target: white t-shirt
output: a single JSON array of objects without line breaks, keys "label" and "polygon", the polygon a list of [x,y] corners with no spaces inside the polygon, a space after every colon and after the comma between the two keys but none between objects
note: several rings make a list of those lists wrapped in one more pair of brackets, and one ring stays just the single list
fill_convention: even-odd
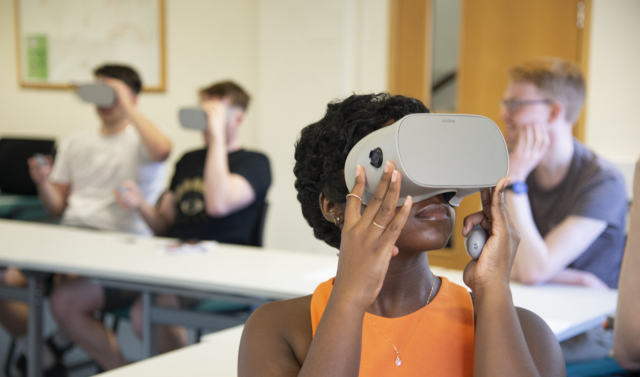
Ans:
[{"label": "white t-shirt", "polygon": [[105,135],[96,129],[77,132],[70,135],[59,146],[50,178],[51,183],[70,185],[70,192],[62,219],[62,224],[80,226],[145,235],[152,235],[151,231],[137,211],[124,209],[117,204],[114,194],[124,180],[133,180],[139,185],[147,203],[155,203],[163,190],[166,178],[166,165],[161,162],[154,162],[149,156],[136,128],[130,125],[123,131],[114,135]]}]

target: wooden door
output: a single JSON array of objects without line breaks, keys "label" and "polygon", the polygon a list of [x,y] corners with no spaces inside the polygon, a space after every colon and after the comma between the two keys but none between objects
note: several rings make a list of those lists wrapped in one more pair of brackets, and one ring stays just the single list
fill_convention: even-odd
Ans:
[{"label": "wooden door", "polygon": [[[586,75],[587,67],[589,17],[591,6],[591,0],[463,0],[462,8],[459,58],[457,112],[462,113],[482,115],[494,120],[504,132],[504,125],[499,118],[499,103],[508,81],[507,68],[536,57],[553,56],[580,63]],[[469,260],[464,247],[461,233],[463,217],[480,209],[480,198],[478,193],[463,200],[461,206],[456,209],[456,224],[450,248],[429,252],[429,259],[433,265],[455,268],[463,268]],[[402,19],[394,19],[402,16],[401,12],[391,11],[390,54],[398,54],[390,59],[390,63],[395,59],[409,59],[410,55],[397,52],[403,47],[398,38],[402,33],[395,29],[402,28],[405,24]],[[405,79],[412,77],[412,71],[406,69],[401,72],[396,71],[400,65],[396,63],[390,64],[389,85],[390,91],[395,94],[412,95],[401,91],[402,87],[396,84],[399,76]],[[391,0],[391,9],[409,5],[418,10],[420,2],[429,12],[430,0]],[[584,134],[584,120],[582,116],[573,133],[582,141]],[[415,77],[423,77],[424,72],[430,72],[430,64],[424,63],[421,73],[415,67]],[[426,29],[430,30],[430,13],[421,17],[426,24]],[[411,25],[412,30],[423,29],[418,25]],[[414,67],[406,62],[404,67]],[[432,45],[429,40],[426,50]],[[424,61],[431,62],[429,56]]]}]

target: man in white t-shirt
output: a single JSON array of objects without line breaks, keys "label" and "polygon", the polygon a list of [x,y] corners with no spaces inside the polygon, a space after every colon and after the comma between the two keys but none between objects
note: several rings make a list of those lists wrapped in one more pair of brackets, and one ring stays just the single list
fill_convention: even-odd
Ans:
[{"label": "man in white t-shirt", "polygon": [[166,168],[164,163],[171,150],[171,142],[159,128],[136,109],[137,95],[141,89],[141,82],[136,72],[129,67],[106,65],[95,70],[98,81],[110,86],[116,91],[118,99],[116,105],[106,108],[97,107],[97,112],[102,122],[100,129],[87,129],[71,134],[60,144],[53,169],[49,164],[41,166],[36,159],[29,159],[30,173],[38,189],[38,194],[49,213],[55,217],[62,216],[62,224],[145,235],[153,234],[136,211],[121,208],[115,200],[114,193],[126,179],[138,182],[148,202],[155,202],[163,189],[166,177]]},{"label": "man in white t-shirt", "polygon": [[[40,165],[35,158],[29,160],[30,173],[37,187],[40,199],[51,215],[62,218],[62,224],[66,225],[146,235],[152,235],[151,231],[136,210],[124,209],[117,204],[115,194],[121,187],[123,181],[133,180],[140,186],[147,201],[155,202],[163,190],[167,170],[164,163],[171,150],[171,142],[159,128],[136,108],[137,96],[142,86],[139,76],[133,69],[125,66],[105,65],[95,70],[96,80],[115,89],[117,99],[116,104],[108,108],[96,107],[101,121],[101,128],[78,131],[71,135],[60,144],[55,162],[51,168],[51,156],[47,156],[50,164]],[[95,311],[107,311],[130,306],[138,296],[137,292],[104,288],[83,277],[61,276],[52,293],[50,303],[55,318],[63,332],[101,365],[106,370],[125,364],[114,334],[106,329],[94,315]],[[167,306],[176,306],[170,301]]]}]

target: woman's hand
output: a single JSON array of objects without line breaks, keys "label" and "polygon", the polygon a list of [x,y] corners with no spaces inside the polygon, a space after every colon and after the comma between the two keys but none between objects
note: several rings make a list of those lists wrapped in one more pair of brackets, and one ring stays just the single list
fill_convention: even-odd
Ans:
[{"label": "woman's hand", "polygon": [[[363,213],[361,200],[353,196],[347,198],[344,226],[342,232],[338,269],[333,292],[338,298],[342,298],[359,306],[364,310],[371,305],[377,296],[381,288],[389,265],[390,259],[399,253],[395,243],[405,223],[410,211],[412,203],[411,196],[407,198],[396,214],[396,206],[399,196],[402,178],[400,173],[396,171],[393,163],[388,161],[385,165],[383,174],[373,197]],[[362,167],[358,165],[356,172],[356,182],[351,193],[359,197],[363,197],[365,186],[365,173]]]},{"label": "woman's hand", "polygon": [[489,237],[478,260],[472,260],[466,267],[464,273],[464,283],[474,291],[478,288],[494,283],[503,284],[508,284],[511,269],[520,238],[519,234],[514,226],[508,211],[504,203],[504,190],[509,182],[509,178],[503,178],[495,188],[483,190],[481,194],[483,210],[468,216],[464,219],[463,236],[467,235],[473,226],[480,224],[488,233]]}]

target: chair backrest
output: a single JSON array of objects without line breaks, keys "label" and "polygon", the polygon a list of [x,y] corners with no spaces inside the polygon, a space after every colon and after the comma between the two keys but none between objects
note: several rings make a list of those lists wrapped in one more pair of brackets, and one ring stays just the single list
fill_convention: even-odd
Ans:
[{"label": "chair backrest", "polygon": [[266,220],[266,216],[268,207],[268,203],[264,199],[262,206],[261,206],[259,215],[256,222],[254,225],[251,240],[251,246],[263,247],[263,240],[264,228]]},{"label": "chair backrest", "polygon": [[55,142],[54,140],[40,139],[30,139],[2,138],[0,141],[0,189],[3,194],[8,193],[27,195],[37,195],[36,187],[31,179],[27,163],[27,159],[37,153],[48,154],[53,154]]}]

